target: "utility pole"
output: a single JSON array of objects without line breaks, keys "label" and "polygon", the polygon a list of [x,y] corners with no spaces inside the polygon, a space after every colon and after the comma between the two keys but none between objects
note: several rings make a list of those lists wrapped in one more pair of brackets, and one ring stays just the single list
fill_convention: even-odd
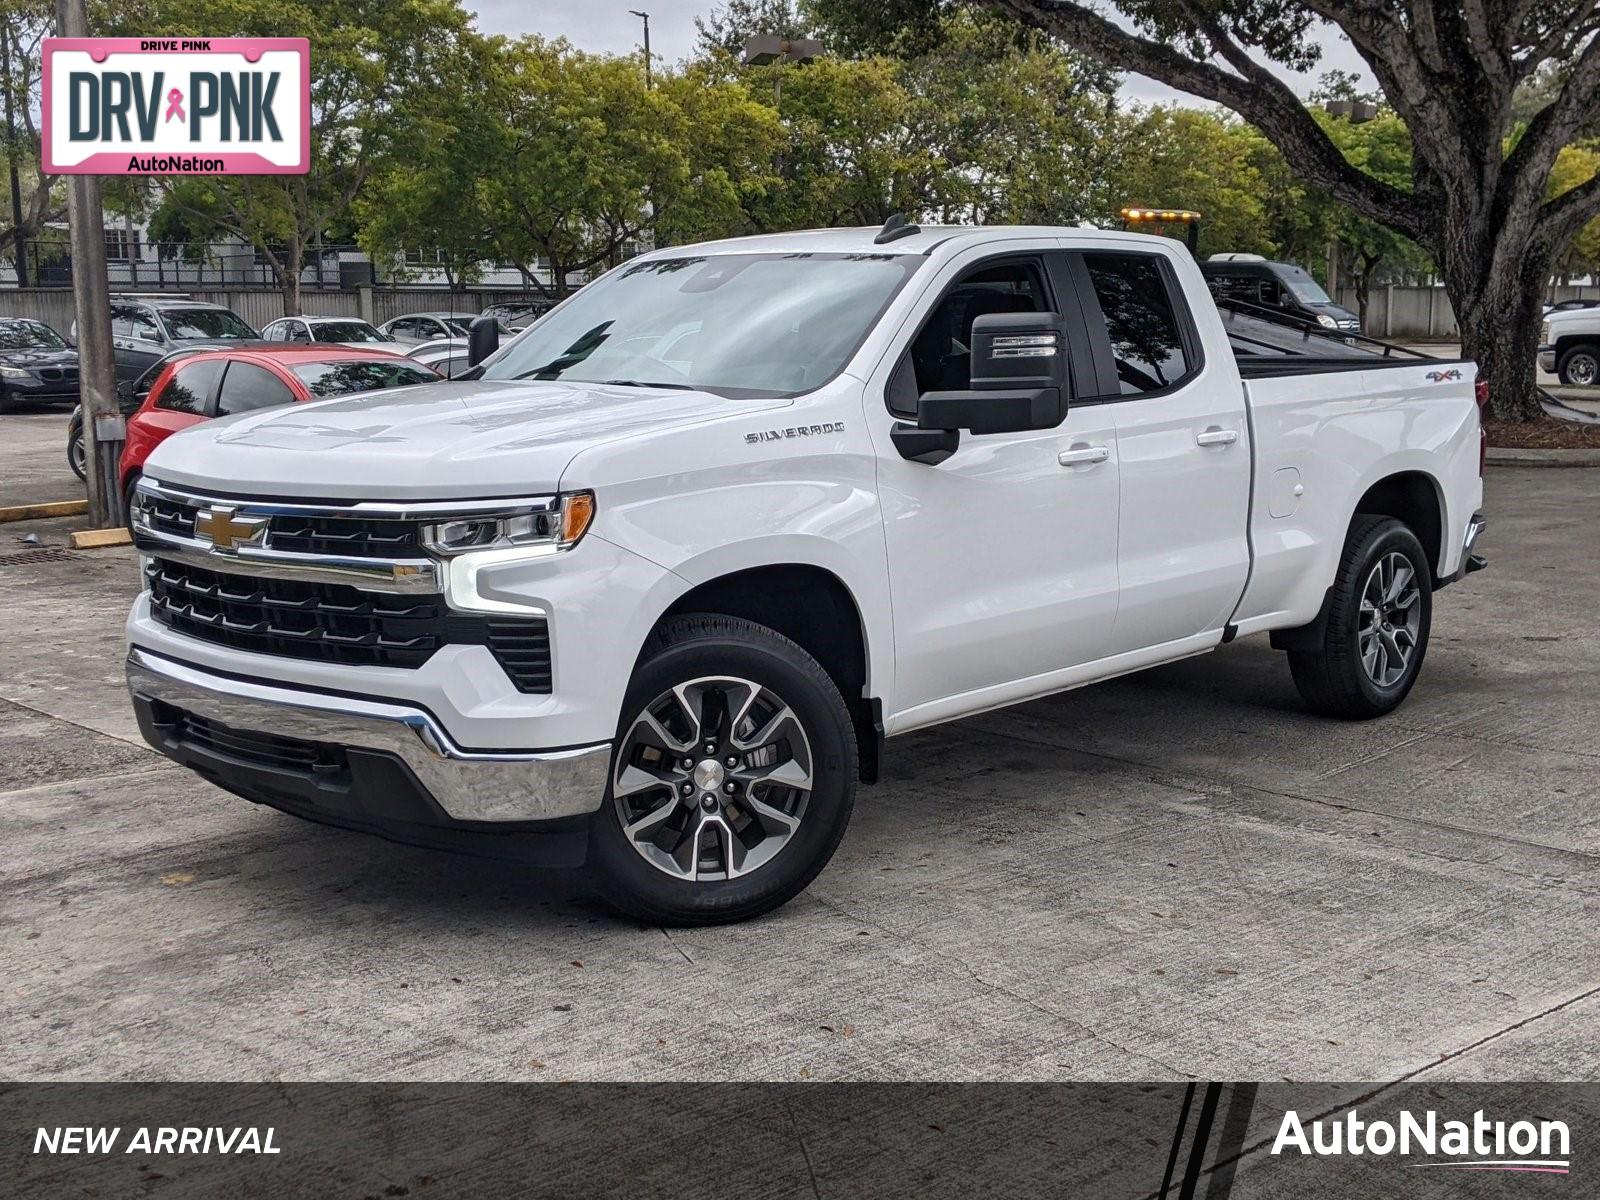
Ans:
[{"label": "utility pole", "polygon": [[[96,528],[115,528],[125,524],[124,505],[118,482],[118,470],[125,430],[115,391],[115,367],[112,347],[101,178],[95,175],[69,175],[69,222],[86,455],[88,501],[91,521]],[[80,38],[88,36],[85,0],[56,0],[56,23],[58,36]]]},{"label": "utility pole", "polygon": [[7,128],[7,144],[13,224],[15,235],[14,260],[18,287],[28,287],[28,271],[26,241],[23,235],[22,205],[16,154],[16,130],[14,110],[13,83],[11,50],[12,44],[12,32],[9,17],[0,28],[0,70],[3,74],[5,116]]},{"label": "utility pole", "polygon": [[648,90],[653,87],[652,70],[652,61],[650,37],[650,14],[644,11],[630,10],[630,14],[641,18],[643,23],[643,45],[645,81]]}]

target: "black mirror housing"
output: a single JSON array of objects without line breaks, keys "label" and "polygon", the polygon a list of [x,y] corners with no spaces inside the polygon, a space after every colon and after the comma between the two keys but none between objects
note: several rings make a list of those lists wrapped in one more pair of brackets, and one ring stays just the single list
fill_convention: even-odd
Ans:
[{"label": "black mirror housing", "polygon": [[973,323],[971,337],[971,385],[969,390],[924,393],[918,400],[916,425],[919,430],[967,430],[975,434],[1012,432],[1053,428],[1064,419],[1069,392],[1065,330],[1062,318],[1056,313],[1001,313],[980,315]]},{"label": "black mirror housing", "polygon": [[468,367],[475,367],[499,348],[499,323],[494,317],[480,315],[469,324],[468,353]]}]

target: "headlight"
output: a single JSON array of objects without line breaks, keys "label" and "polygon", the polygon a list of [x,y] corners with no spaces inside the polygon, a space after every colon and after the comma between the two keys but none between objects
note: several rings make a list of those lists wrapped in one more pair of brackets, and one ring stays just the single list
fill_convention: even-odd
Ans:
[{"label": "headlight", "polygon": [[1551,326],[1548,321],[1542,324],[1540,332],[1540,345],[1547,346],[1551,344]]},{"label": "headlight", "polygon": [[1338,328],[1338,323],[1336,319],[1326,314],[1319,314],[1317,318],[1319,325],[1329,328]]},{"label": "headlight", "polygon": [[26,369],[10,366],[0,366],[0,377],[11,379],[27,379],[31,378],[31,373]]},{"label": "headlight", "polygon": [[593,493],[585,491],[562,494],[547,505],[447,520],[422,526],[422,544],[434,553],[448,556],[483,550],[548,546],[554,549],[568,549],[579,541],[591,523],[595,509]]}]

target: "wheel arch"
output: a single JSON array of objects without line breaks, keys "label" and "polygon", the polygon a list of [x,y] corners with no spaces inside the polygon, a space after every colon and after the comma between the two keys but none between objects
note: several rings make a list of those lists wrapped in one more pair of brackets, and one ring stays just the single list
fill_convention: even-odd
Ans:
[{"label": "wheel arch", "polygon": [[772,629],[795,642],[822,666],[844,697],[857,732],[861,780],[873,783],[877,777],[878,746],[883,737],[881,701],[870,695],[872,676],[869,639],[862,609],[854,593],[836,572],[813,563],[799,561],[763,564],[729,571],[696,583],[680,595],[660,614],[651,629],[672,618],[693,613],[708,613],[742,618]]},{"label": "wheel arch", "polygon": [[1408,469],[1391,473],[1371,484],[1357,501],[1346,529],[1351,528],[1360,517],[1368,515],[1390,516],[1401,521],[1411,528],[1430,557],[1429,565],[1437,582],[1446,559],[1445,535],[1448,527],[1444,491],[1436,477],[1424,470]]}]

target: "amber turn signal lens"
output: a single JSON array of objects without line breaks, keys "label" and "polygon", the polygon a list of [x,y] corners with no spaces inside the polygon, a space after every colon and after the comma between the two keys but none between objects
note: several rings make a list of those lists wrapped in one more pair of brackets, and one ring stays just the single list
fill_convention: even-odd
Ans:
[{"label": "amber turn signal lens", "polygon": [[584,534],[592,521],[595,510],[595,502],[592,492],[577,492],[564,495],[562,503],[562,522],[560,543],[565,546],[569,546],[577,542]]}]

